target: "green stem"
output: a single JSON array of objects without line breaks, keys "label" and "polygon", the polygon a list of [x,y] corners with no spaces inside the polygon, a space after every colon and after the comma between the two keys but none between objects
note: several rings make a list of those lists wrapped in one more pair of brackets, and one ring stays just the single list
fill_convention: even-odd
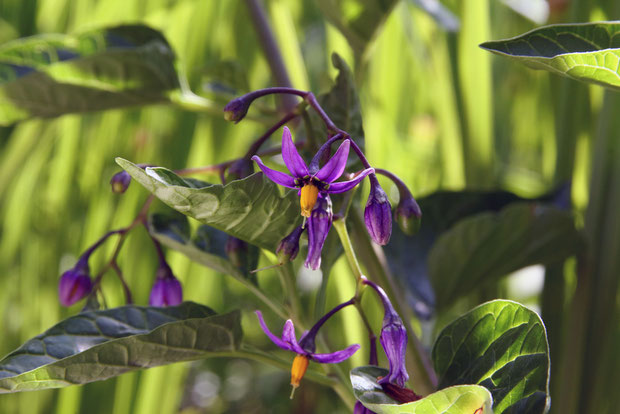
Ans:
[{"label": "green stem", "polygon": [[296,325],[302,328],[304,325],[301,319],[301,305],[295,287],[294,280],[295,280],[293,267],[290,261],[277,267],[277,269],[285,296],[289,302],[293,319]]},{"label": "green stem", "polygon": [[356,209],[352,209],[349,216],[352,221],[352,234],[356,249],[360,254],[369,272],[375,277],[391,299],[396,311],[401,317],[406,327],[409,338],[408,347],[408,353],[413,357],[408,362],[408,370],[414,375],[411,375],[414,389],[417,393],[425,395],[435,391],[437,384],[437,379],[428,354],[412,328],[411,322],[414,318],[412,310],[406,303],[405,299],[399,294],[400,290],[387,270],[385,260],[380,260],[372,245],[365,228],[361,213]]},{"label": "green stem", "polygon": [[[357,283],[359,282],[363,274],[360,266],[355,254],[346,226],[345,219],[335,220],[333,223],[334,228],[335,228],[339,236],[348,261],[352,271]],[[358,290],[356,287],[356,293]]]}]

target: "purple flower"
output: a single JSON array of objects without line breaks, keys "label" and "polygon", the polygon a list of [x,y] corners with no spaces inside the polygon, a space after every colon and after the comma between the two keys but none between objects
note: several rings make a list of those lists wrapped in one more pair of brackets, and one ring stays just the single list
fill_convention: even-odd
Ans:
[{"label": "purple flower", "polygon": [[403,389],[409,377],[406,370],[405,357],[406,348],[408,339],[406,329],[401,319],[395,310],[383,289],[374,283],[363,277],[363,283],[372,287],[376,292],[382,301],[384,308],[384,318],[380,336],[380,340],[385,352],[390,366],[388,375],[378,381],[379,384],[392,383]]},{"label": "purple flower", "polygon": [[276,250],[276,255],[280,264],[282,264],[288,261],[295,259],[299,251],[299,243],[300,237],[304,230],[303,226],[298,226],[287,236],[281,240]]},{"label": "purple flower", "polygon": [[280,348],[297,354],[293,362],[291,373],[291,384],[293,387],[291,398],[295,389],[299,386],[300,382],[304,375],[308,366],[310,360],[320,363],[339,363],[347,359],[355,353],[360,347],[357,343],[342,350],[330,353],[325,353],[321,354],[315,352],[315,337],[319,329],[328,318],[344,307],[353,303],[351,300],[337,306],[320,319],[311,329],[303,334],[298,342],[296,338],[294,324],[290,319],[285,322],[281,338],[278,337],[271,332],[266,325],[260,311],[255,312],[259,320],[260,325],[265,334]]},{"label": "purple flower", "polygon": [[332,208],[330,197],[327,195],[323,198],[319,199],[308,220],[308,254],[305,262],[305,266],[314,270],[319,269],[321,262],[321,252],[331,226],[333,217]]},{"label": "purple flower", "polygon": [[392,229],[391,208],[388,198],[385,192],[379,184],[376,176],[372,175],[369,178],[371,183],[371,187],[364,214],[365,223],[368,231],[373,241],[380,245],[384,245],[388,243],[390,238]]},{"label": "purple flower", "polygon": [[163,262],[157,272],[157,279],[153,286],[150,294],[149,303],[150,306],[164,307],[165,306],[175,306],[181,304],[182,300],[182,287],[179,281],[172,273],[170,267]]},{"label": "purple flower", "polygon": [[333,156],[325,164],[322,168],[318,169],[318,159],[313,159],[309,166],[304,162],[293,143],[291,134],[288,128],[284,126],[282,141],[282,155],[285,165],[293,176],[266,167],[257,155],[252,157],[266,176],[276,183],[289,188],[300,188],[300,196],[301,214],[305,217],[309,217],[318,197],[323,197],[328,194],[341,193],[348,191],[353,188],[367,175],[374,172],[374,168],[368,168],[364,170],[351,181],[335,182],[344,172],[351,142],[347,139],[343,142]]},{"label": "purple flower", "polygon": [[58,291],[59,295],[59,299],[62,305],[67,307],[72,305],[88,295],[92,289],[92,282],[89,274],[88,257],[83,257],[76,263],[75,267],[64,272],[59,281]]}]

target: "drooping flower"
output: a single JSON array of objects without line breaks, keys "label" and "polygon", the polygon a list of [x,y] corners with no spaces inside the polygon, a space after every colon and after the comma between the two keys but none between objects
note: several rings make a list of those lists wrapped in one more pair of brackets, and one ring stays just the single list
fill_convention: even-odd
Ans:
[{"label": "drooping flower", "polygon": [[409,378],[406,368],[405,354],[408,340],[406,329],[400,317],[394,308],[385,292],[380,286],[363,277],[363,283],[373,288],[381,299],[384,307],[384,316],[382,328],[380,336],[380,341],[386,354],[389,364],[389,374],[377,382],[380,384],[395,384],[401,388],[405,387],[405,384]]},{"label": "drooping flower", "polygon": [[418,204],[410,193],[407,197],[401,198],[395,210],[395,217],[401,229],[405,234],[410,235],[417,233],[421,224],[422,212]]},{"label": "drooping flower", "polygon": [[67,307],[72,305],[88,295],[92,289],[92,283],[89,272],[88,257],[82,256],[73,268],[64,272],[59,281],[58,289],[59,299],[62,305]]},{"label": "drooping flower", "polygon": [[320,363],[340,363],[352,356],[360,347],[357,343],[342,350],[330,353],[316,353],[315,338],[318,331],[328,318],[344,307],[353,303],[353,301],[349,301],[337,306],[325,315],[308,331],[303,334],[298,342],[296,338],[294,324],[290,319],[285,322],[281,337],[278,337],[271,332],[266,325],[260,311],[255,312],[259,320],[260,325],[265,334],[269,337],[272,342],[282,349],[291,351],[297,354],[293,362],[291,370],[291,384],[293,388],[291,394],[291,399],[296,388],[298,388],[303,377],[311,360]]},{"label": "drooping flower", "polygon": [[343,142],[335,153],[325,164],[322,168],[318,169],[318,160],[314,160],[308,166],[295,148],[289,128],[284,127],[282,141],[282,155],[285,165],[293,176],[266,167],[257,155],[252,157],[266,176],[276,183],[289,188],[299,188],[301,211],[302,216],[309,217],[319,197],[323,197],[328,194],[341,193],[351,190],[367,175],[374,172],[374,168],[367,168],[350,181],[335,182],[344,172],[349,152],[350,144],[348,138]]},{"label": "drooping flower", "polygon": [[160,266],[157,272],[157,277],[150,294],[149,303],[150,306],[164,307],[165,306],[175,306],[181,304],[182,300],[182,287],[178,279],[173,274],[169,266],[165,263],[160,263]]},{"label": "drooping flower", "polygon": [[380,245],[386,245],[389,241],[392,230],[391,207],[387,195],[378,182],[376,176],[372,175],[368,178],[370,179],[371,187],[367,203],[365,208],[364,215],[365,223],[370,236],[374,242]]},{"label": "drooping flower", "polygon": [[332,224],[333,215],[330,197],[327,195],[323,198],[318,199],[315,207],[312,211],[308,223],[308,254],[305,262],[305,266],[314,270],[318,269],[321,264],[321,255],[322,249]]},{"label": "drooping flower", "polygon": [[125,192],[129,186],[131,182],[131,177],[128,172],[122,171],[117,173],[111,178],[110,183],[113,192],[116,193],[121,194]]}]

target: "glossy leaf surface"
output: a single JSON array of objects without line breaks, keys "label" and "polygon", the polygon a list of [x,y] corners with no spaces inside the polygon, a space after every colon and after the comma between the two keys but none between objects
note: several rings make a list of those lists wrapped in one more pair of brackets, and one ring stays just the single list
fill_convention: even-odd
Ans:
[{"label": "glossy leaf surface", "polygon": [[236,311],[218,316],[210,308],[190,302],[186,302],[178,306],[166,308],[127,306],[107,310],[84,312],[66,319],[40,335],[30,340],[0,361],[0,393],[55,388],[107,379],[129,371],[212,356],[220,352],[233,353],[240,345],[241,336],[240,313]]},{"label": "glossy leaf surface", "polygon": [[495,413],[533,414],[547,412],[549,401],[549,352],[544,324],[536,313],[518,303],[504,300],[495,300],[479,306],[450,324],[441,332],[434,345],[432,355],[435,369],[440,379],[440,388],[461,384],[480,384],[489,389],[493,396]]},{"label": "glossy leaf surface", "polygon": [[573,24],[552,25],[540,28],[510,39],[487,42],[480,45],[484,49],[500,55],[509,57],[536,69],[541,69],[582,81],[597,84],[620,91],[620,22],[601,22],[599,23]]},{"label": "glossy leaf surface", "polygon": [[365,405],[364,406],[378,414],[492,414],[492,396],[486,388],[475,385],[465,385],[446,388],[429,395],[422,399],[414,402],[399,404],[384,393],[381,387],[376,381],[378,376],[384,376],[388,374],[388,370],[372,366],[363,366],[352,369],[350,376],[356,398]]},{"label": "glossy leaf surface", "polygon": [[292,231],[294,227],[301,223],[298,198],[295,191],[288,191],[281,197],[278,186],[258,172],[244,179],[233,181],[226,185],[205,185],[195,180],[187,180],[164,168],[148,168],[144,171],[131,162],[118,158],[117,163],[123,168],[138,182],[162,201],[174,209],[188,216],[240,239],[264,248],[275,250],[280,240]]}]

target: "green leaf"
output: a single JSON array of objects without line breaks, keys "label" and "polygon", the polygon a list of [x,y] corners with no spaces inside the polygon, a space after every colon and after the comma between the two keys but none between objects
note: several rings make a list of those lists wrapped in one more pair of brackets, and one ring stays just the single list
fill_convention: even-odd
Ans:
[{"label": "green leaf", "polygon": [[318,0],[317,4],[328,21],[341,31],[358,57],[362,57],[368,45],[375,36],[376,32],[383,23],[397,2],[396,0],[349,0],[345,1],[337,0]]},{"label": "green leaf", "polygon": [[56,388],[102,380],[130,371],[177,362],[209,357],[222,353],[228,354],[238,349],[242,335],[239,310],[218,316],[210,308],[190,302],[186,302],[176,307],[157,308],[153,307],[125,306],[108,310],[85,312],[64,320],[42,334],[30,340],[0,361],[0,393]]},{"label": "green leaf", "polygon": [[175,67],[175,56],[169,44],[160,32],[143,25],[132,25],[100,29],[77,35],[41,35],[16,40],[0,46],[0,126],[34,117],[54,117],[69,113],[81,112],[155,103],[167,101],[169,92],[178,89],[180,84]]},{"label": "green leaf", "polygon": [[474,383],[482,385],[489,389],[493,396],[495,414],[512,413],[534,414],[547,412],[549,403],[549,352],[544,324],[536,313],[515,302],[503,300],[495,300],[479,306],[450,324],[440,334],[433,348],[432,355],[435,369],[440,379],[440,387]]},{"label": "green leaf", "polygon": [[474,385],[463,385],[446,388],[429,395],[422,399],[411,403],[399,404],[384,393],[381,386],[376,382],[378,376],[387,376],[388,370],[372,366],[363,366],[352,369],[350,376],[355,396],[364,406],[378,414],[492,414],[492,398],[490,392],[485,387]]},{"label": "green leaf", "polygon": [[203,185],[195,180],[185,180],[166,168],[147,168],[143,170],[127,160],[116,158],[117,163],[123,168],[138,182],[162,201],[174,209],[201,222],[247,242],[273,251],[281,240],[301,223],[298,198],[295,191],[286,191],[284,196],[280,195],[278,187],[261,173],[256,173],[246,178],[233,181],[226,185]]},{"label": "green leaf", "polygon": [[582,81],[601,85],[616,90],[620,90],[620,23],[614,22],[559,25],[552,25],[540,28],[510,39],[487,42],[480,45],[484,49],[500,55],[509,57],[535,69],[541,69]]},{"label": "green leaf", "polygon": [[224,248],[228,235],[208,226],[201,226],[198,230],[194,239],[190,239],[190,233],[189,224],[186,217],[182,215],[176,216],[171,216],[160,214],[152,214],[149,219],[149,229],[152,235],[160,242],[164,245],[170,248],[181,252],[194,261],[224,274],[233,275],[237,277],[241,277],[239,270],[230,262],[226,256]]},{"label": "green leaf", "polygon": [[551,263],[571,256],[579,250],[582,240],[580,232],[576,230],[571,213],[553,207],[535,203],[514,203],[497,212],[486,212],[461,220],[453,228],[442,234],[431,249],[428,260],[429,275],[436,295],[436,303],[439,308],[444,307],[488,282],[492,282],[514,271],[530,265]]}]

